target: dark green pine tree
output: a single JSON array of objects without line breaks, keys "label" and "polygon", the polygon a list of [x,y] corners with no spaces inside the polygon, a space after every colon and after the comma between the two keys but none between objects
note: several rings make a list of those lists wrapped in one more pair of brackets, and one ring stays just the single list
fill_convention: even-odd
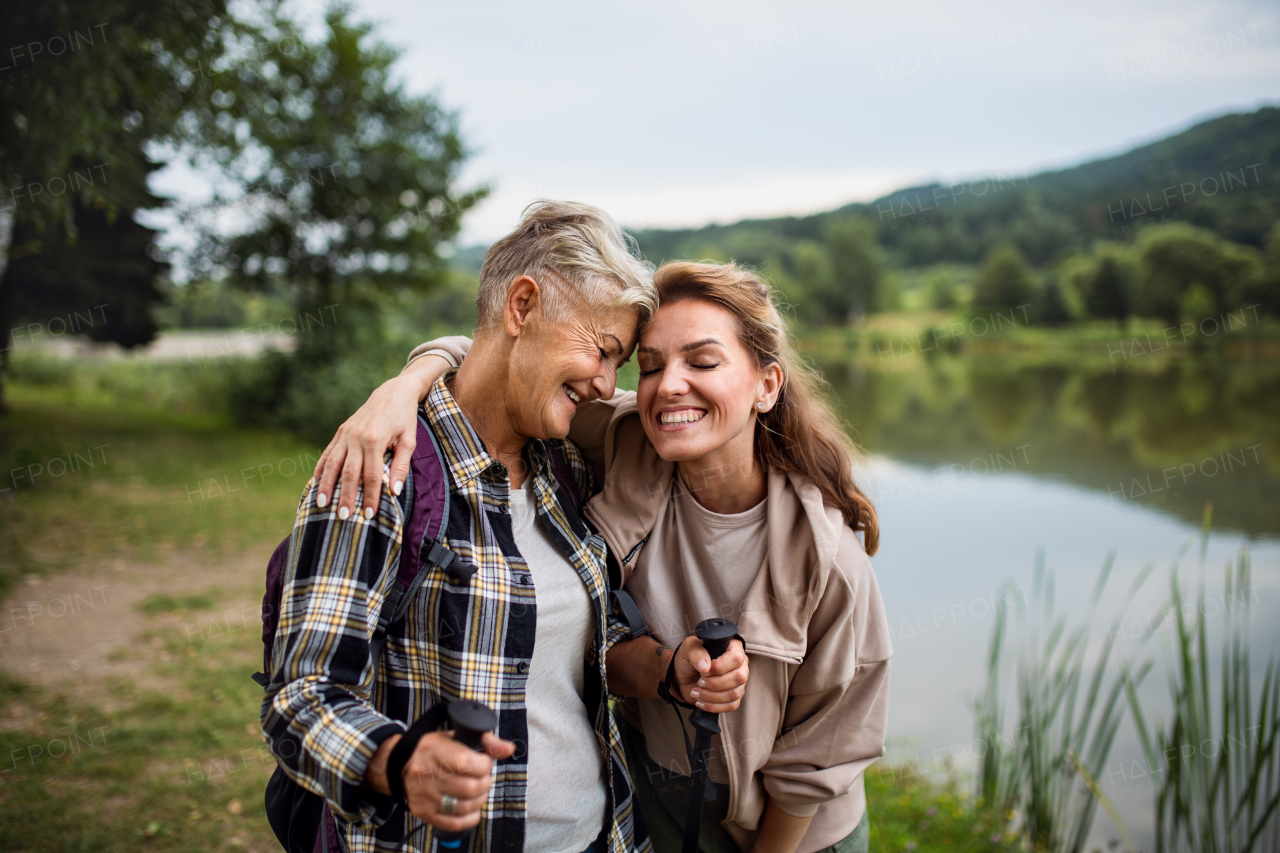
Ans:
[{"label": "dark green pine tree", "polygon": [[159,166],[148,160],[139,148],[127,163],[120,160],[95,174],[95,179],[112,187],[112,208],[81,197],[72,202],[72,230],[63,225],[38,227],[19,216],[14,223],[12,246],[21,249],[11,257],[0,287],[0,298],[5,303],[0,314],[26,320],[44,335],[82,334],[96,341],[114,341],[127,348],[145,344],[154,339],[157,330],[152,310],[165,299],[157,278],[168,266],[155,258],[154,230],[135,222],[136,211],[162,206],[163,202],[146,188],[146,177]]},{"label": "dark green pine tree", "polygon": [[1063,325],[1071,321],[1072,317],[1061,288],[1056,278],[1052,276],[1036,296],[1034,305],[1035,311],[1034,317],[1036,322],[1042,325],[1057,326]]},{"label": "dark green pine tree", "polygon": [[1122,323],[1129,317],[1131,306],[1127,285],[1114,258],[1104,256],[1099,259],[1095,272],[1086,282],[1083,297],[1085,315],[1092,319],[1114,319]]},{"label": "dark green pine tree", "polygon": [[986,260],[975,285],[970,311],[976,314],[991,312],[1017,312],[1017,316],[1023,316],[1018,310],[1026,311],[1032,301],[1035,292],[1030,270],[1025,259],[1019,251],[1011,246],[1005,245],[993,250]]}]

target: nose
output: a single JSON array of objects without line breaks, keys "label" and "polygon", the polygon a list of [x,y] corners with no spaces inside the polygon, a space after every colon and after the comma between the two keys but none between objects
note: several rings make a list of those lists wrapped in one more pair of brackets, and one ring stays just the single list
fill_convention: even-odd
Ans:
[{"label": "nose", "polygon": [[592,377],[590,384],[598,399],[611,400],[616,388],[616,370],[612,362],[607,359],[602,359],[600,367],[596,375]]},{"label": "nose", "polygon": [[688,394],[688,383],[683,371],[675,362],[668,362],[661,374],[658,390],[658,395],[663,398],[672,399]]}]

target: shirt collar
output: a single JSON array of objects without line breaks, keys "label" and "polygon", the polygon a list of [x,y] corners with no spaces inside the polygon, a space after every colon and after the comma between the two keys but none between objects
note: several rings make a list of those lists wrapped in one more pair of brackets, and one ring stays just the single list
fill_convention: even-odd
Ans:
[{"label": "shirt collar", "polygon": [[[507,480],[506,467],[487,451],[483,441],[469,422],[447,386],[458,368],[452,368],[444,372],[433,385],[423,406],[429,424],[433,427],[445,455],[451,481],[455,485],[466,485],[491,467],[500,479]],[[530,472],[537,480],[549,477],[549,461],[543,441],[539,439],[531,439],[526,446],[524,456],[534,467]]]}]

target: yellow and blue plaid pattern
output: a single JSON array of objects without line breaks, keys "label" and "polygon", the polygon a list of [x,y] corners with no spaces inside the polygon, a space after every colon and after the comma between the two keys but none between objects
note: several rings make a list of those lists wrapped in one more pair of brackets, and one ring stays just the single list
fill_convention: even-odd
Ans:
[{"label": "yellow and blue plaid pattern", "polygon": [[[494,782],[471,850],[504,853],[524,850],[528,735],[525,699],[536,626],[536,593],[529,567],[516,549],[511,527],[508,469],[488,453],[446,387],[452,370],[435,383],[424,405],[426,420],[439,442],[451,480],[450,513],[445,545],[479,569],[467,586],[454,586],[439,569],[432,569],[410,603],[405,618],[388,631],[385,652],[376,673],[369,660],[369,639],[398,564],[404,521],[400,505],[385,486],[375,518],[336,519],[336,497],[324,510],[315,505],[316,489],[308,487],[299,507],[289,553],[270,683],[263,707],[263,731],[282,768],[300,785],[328,798],[349,852],[390,853],[419,823],[384,797],[360,788],[366,766],[379,745],[437,703],[463,698],[481,701],[499,713],[498,735],[517,744],[516,754],[495,766]],[[604,661],[607,648],[627,634],[624,623],[609,611],[605,545],[574,508],[593,493],[591,470],[571,442],[534,441],[528,443],[524,456],[541,519],[553,541],[581,577],[595,607],[595,636],[583,668],[587,676],[584,699],[607,769],[612,820],[605,829],[610,853],[651,850],[645,831],[636,827],[631,784],[625,768],[621,739],[607,708]],[[564,453],[579,491],[577,496],[560,494],[548,451]],[[418,833],[413,850],[430,850],[430,833]]]}]

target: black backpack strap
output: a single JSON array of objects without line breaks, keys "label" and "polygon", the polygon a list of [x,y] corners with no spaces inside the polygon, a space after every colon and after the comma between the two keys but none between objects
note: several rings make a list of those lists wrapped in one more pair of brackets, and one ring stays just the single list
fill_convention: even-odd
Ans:
[{"label": "black backpack strap", "polygon": [[649,630],[638,607],[629,593],[621,589],[615,589],[610,593],[618,610],[627,623],[631,639],[649,635]]},{"label": "black backpack strap", "polygon": [[370,646],[370,659],[376,668],[385,648],[387,632],[393,621],[392,616],[405,598],[406,586],[397,579],[393,584],[386,597],[379,613],[378,621],[369,642]]}]

